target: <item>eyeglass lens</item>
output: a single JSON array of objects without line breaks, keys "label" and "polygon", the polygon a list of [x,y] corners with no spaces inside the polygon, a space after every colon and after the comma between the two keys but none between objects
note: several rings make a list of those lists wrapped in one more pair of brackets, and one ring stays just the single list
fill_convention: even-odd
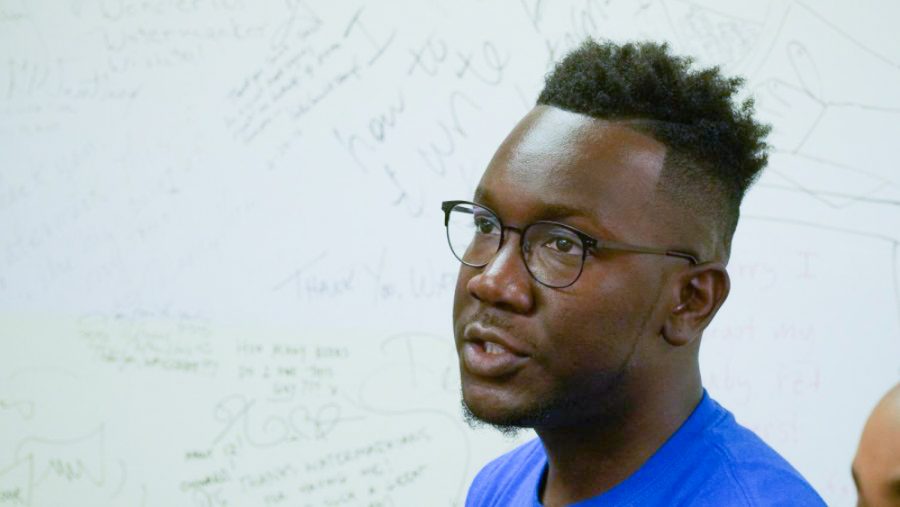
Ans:
[{"label": "eyeglass lens", "polygon": [[[584,257],[582,240],[574,231],[557,224],[538,222],[527,227],[522,238],[522,252],[526,266],[533,277],[541,283],[553,287],[564,287],[572,284],[581,273]],[[502,235],[502,223],[491,211],[476,205],[465,203],[459,203],[454,206],[449,213],[447,225],[447,235],[451,249],[456,257],[465,264],[475,267],[482,267],[488,264],[501,247]]]}]

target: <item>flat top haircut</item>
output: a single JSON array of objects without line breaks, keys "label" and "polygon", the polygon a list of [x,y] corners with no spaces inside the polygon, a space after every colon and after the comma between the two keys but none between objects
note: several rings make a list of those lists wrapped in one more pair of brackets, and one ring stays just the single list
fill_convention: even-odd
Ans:
[{"label": "flat top haircut", "polygon": [[723,77],[718,67],[693,70],[691,58],[671,55],[667,44],[648,42],[618,44],[588,39],[556,65],[548,76],[537,102],[608,121],[621,121],[667,145],[668,149],[659,188],[714,228],[727,256],[738,219],[741,199],[767,162],[767,145],[764,139],[772,128],[753,120],[754,107],[752,98],[736,103],[735,96],[744,81],[741,77]]}]

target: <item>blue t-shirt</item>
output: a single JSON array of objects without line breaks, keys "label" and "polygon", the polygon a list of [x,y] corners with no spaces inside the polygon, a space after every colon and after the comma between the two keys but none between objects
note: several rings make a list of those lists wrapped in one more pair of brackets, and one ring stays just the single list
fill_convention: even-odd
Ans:
[{"label": "blue t-shirt", "polygon": [[[631,476],[601,495],[573,504],[578,507],[624,506],[824,506],[823,500],[798,472],[754,433],[736,422],[733,415],[709,397],[705,390],[701,402],[679,429]],[[540,507],[539,487],[547,468],[547,457],[539,439],[535,439],[492,461],[476,477],[469,491],[466,507],[507,506]]]}]

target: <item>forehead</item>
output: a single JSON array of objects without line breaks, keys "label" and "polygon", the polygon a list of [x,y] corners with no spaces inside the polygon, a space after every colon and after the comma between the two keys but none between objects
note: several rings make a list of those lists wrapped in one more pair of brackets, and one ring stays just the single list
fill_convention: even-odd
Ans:
[{"label": "forehead", "polygon": [[622,222],[632,228],[649,217],[658,204],[657,185],[666,155],[665,145],[619,122],[605,121],[547,106],[538,106],[522,119],[499,148],[481,180],[476,197],[504,214],[515,215],[514,221],[547,218],[546,214],[578,214],[599,223],[603,228],[614,229]]}]

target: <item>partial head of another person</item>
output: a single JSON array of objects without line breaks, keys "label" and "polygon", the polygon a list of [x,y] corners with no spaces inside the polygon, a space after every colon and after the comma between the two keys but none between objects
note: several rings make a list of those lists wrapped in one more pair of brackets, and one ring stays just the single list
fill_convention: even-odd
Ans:
[{"label": "partial head of another person", "polygon": [[891,389],[879,402],[866,422],[852,466],[852,474],[857,490],[859,507],[900,507],[900,383]]}]

